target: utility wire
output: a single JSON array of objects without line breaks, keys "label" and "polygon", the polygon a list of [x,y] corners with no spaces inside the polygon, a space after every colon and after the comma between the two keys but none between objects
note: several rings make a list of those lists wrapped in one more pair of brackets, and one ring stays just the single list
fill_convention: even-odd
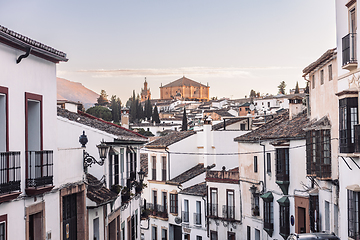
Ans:
[{"label": "utility wire", "polygon": [[[179,152],[161,151],[157,151],[148,149],[145,147],[141,149],[146,152],[155,153],[165,153],[181,155],[197,155],[216,156],[231,156],[240,155],[259,154],[264,152],[264,151],[243,152],[229,153],[204,153],[198,152],[200,153],[192,152]],[[300,145],[289,148],[287,149],[295,149],[305,147],[309,145],[323,143],[328,142],[330,141],[324,141],[320,142],[312,143]],[[272,150],[266,150],[265,152],[276,152],[276,149]],[[338,140],[338,138],[333,138],[329,140],[331,141],[334,140]]]}]

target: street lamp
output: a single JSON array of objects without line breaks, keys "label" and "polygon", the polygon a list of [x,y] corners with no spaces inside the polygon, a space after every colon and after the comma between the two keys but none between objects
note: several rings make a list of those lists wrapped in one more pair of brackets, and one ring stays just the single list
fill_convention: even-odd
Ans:
[{"label": "street lamp", "polygon": [[145,173],[142,168],[141,168],[139,172],[138,171],[139,179],[140,183],[142,184],[144,179]]},{"label": "street lamp", "polygon": [[257,190],[257,188],[254,184],[249,188],[251,189],[249,189],[253,196],[256,192]]},{"label": "street lamp", "polygon": [[[85,149],[83,151],[83,165],[85,173],[87,173],[87,168],[93,164],[95,163],[101,166],[103,165],[109,148],[103,140],[99,145],[95,146],[98,148],[99,154],[101,160],[99,161],[98,161],[92,156],[87,152],[86,153]],[[83,134],[79,137],[79,141],[83,148],[84,148],[86,148],[86,144],[88,141],[86,134],[85,136],[85,131],[83,131]]]}]

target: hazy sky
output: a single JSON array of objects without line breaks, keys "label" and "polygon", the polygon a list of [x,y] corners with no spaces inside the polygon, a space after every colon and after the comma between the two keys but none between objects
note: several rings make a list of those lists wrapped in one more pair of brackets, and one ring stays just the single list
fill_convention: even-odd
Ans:
[{"label": "hazy sky", "polygon": [[10,29],[67,53],[69,61],[58,65],[57,76],[81,83],[99,94],[102,88],[110,95],[118,95],[124,103],[131,96],[133,88],[138,94],[146,76],[153,98],[159,98],[159,87],[183,76],[210,85],[210,96],[240,98],[248,95],[251,89],[264,93],[276,94],[279,83],[284,80],[287,84],[286,90],[294,88],[297,80],[301,88],[305,86],[301,70],[321,56],[327,49],[336,47],[335,28],[335,0],[183,0],[179,1],[167,0],[127,0],[107,0],[103,1],[81,0],[0,0],[0,24]]}]

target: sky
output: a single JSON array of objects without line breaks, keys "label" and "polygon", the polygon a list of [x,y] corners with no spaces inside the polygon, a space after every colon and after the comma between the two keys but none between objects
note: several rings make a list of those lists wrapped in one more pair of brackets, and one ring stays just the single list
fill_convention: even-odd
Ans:
[{"label": "sky", "polygon": [[326,50],[336,47],[335,12],[335,0],[329,0],[198,0],[184,0],[180,1],[166,0],[108,0],[102,1],[86,0],[0,0],[0,25],[66,53],[69,61],[58,64],[56,76],[80,83],[99,94],[102,89],[110,96],[115,95],[125,102],[132,94],[132,90],[139,94],[146,77],[153,98],[159,98],[160,92],[159,87],[184,76],[210,86],[210,97],[238,99],[249,95],[251,89],[261,93],[276,94],[281,80],[287,83],[286,91],[295,87],[297,80],[300,87],[305,87],[305,81],[302,77],[302,70],[321,56]]}]

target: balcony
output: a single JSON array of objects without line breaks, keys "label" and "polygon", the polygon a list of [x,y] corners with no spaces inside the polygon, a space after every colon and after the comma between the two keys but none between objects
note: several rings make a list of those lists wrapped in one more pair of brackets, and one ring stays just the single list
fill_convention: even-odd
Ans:
[{"label": "balcony", "polygon": [[182,222],[187,223],[189,223],[189,212],[187,211],[182,211]]},{"label": "balcony", "polygon": [[209,203],[208,205],[209,209],[209,217],[218,217],[218,206],[217,204],[213,204]]},{"label": "balcony", "polygon": [[31,196],[41,194],[45,192],[49,191],[54,187],[53,184],[53,151],[27,151],[26,154],[27,167],[26,172],[26,193]]},{"label": "balcony", "polygon": [[14,199],[21,193],[20,182],[21,177],[20,158],[20,152],[2,152],[0,155],[0,203]]},{"label": "balcony", "polygon": [[201,213],[194,213],[194,224],[197,225],[201,225]]},{"label": "balcony", "polygon": [[162,205],[150,203],[146,203],[146,208],[149,212],[150,215],[155,216],[162,218],[168,218],[167,207]]},{"label": "balcony", "polygon": [[356,69],[357,67],[356,45],[356,33],[349,33],[349,34],[343,37],[342,40],[342,68],[350,71]]},{"label": "balcony", "polygon": [[209,181],[215,182],[232,183],[238,183],[239,181],[239,172],[237,171],[207,171],[206,176],[206,180]]},{"label": "balcony", "polygon": [[223,214],[223,218],[225,219],[229,219],[230,220],[235,219],[235,207],[233,206],[223,205],[222,210]]}]

